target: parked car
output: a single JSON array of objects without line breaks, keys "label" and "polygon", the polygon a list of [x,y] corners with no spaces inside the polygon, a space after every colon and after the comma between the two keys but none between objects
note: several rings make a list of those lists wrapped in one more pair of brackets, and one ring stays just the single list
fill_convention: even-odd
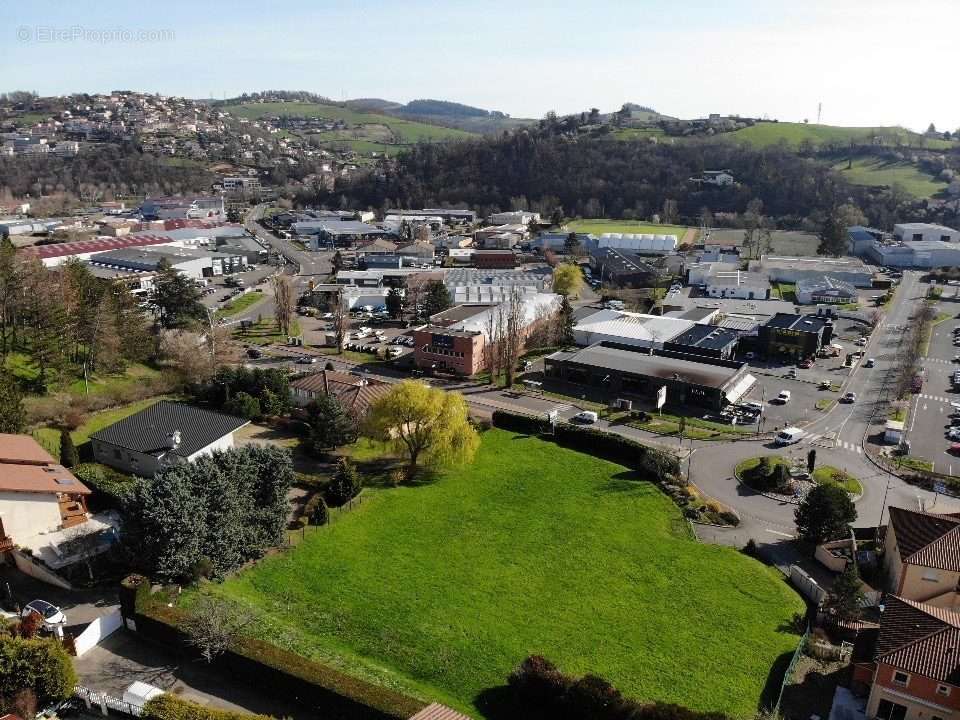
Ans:
[{"label": "parked car", "polygon": [[832,383],[828,380],[823,380],[818,385],[818,390],[830,390],[832,387]]},{"label": "parked car", "polygon": [[855,346],[856,345],[860,347],[864,347],[867,343],[868,341],[866,337],[860,337],[862,338],[858,338],[855,342]]},{"label": "parked car", "polygon": [[309,357],[305,356],[299,358],[296,362],[299,364],[313,364],[318,362],[317,357]]},{"label": "parked car", "polygon": [[37,599],[25,604],[20,616],[25,618],[35,613],[40,616],[43,628],[48,631],[52,631],[57,626],[61,626],[65,625],[67,621],[65,615],[60,608],[44,600]]},{"label": "parked car", "polygon": [[573,421],[585,424],[595,424],[598,420],[598,413],[591,411],[582,411],[572,418]]},{"label": "parked car", "polygon": [[798,373],[796,369],[794,368],[790,368],[787,372],[785,376],[786,378],[791,379],[795,379],[798,377]]},{"label": "parked car", "polygon": [[956,455],[960,454],[960,443],[954,443],[949,447],[948,452],[951,454]]},{"label": "parked car", "polygon": [[791,391],[787,390],[781,390],[776,399],[779,404],[788,404],[792,396]]},{"label": "parked car", "polygon": [[865,367],[867,368],[871,368],[875,367],[875,358],[868,358],[866,362],[865,363]]},{"label": "parked car", "polygon": [[802,369],[810,369],[813,365],[813,361],[809,359],[805,359],[798,363],[798,367]]},{"label": "parked car", "polygon": [[256,359],[262,357],[263,353],[259,348],[251,346],[247,348],[247,355],[251,358]]},{"label": "parked car", "polygon": [[951,427],[946,434],[947,438],[952,441],[956,441],[960,440],[960,427]]}]

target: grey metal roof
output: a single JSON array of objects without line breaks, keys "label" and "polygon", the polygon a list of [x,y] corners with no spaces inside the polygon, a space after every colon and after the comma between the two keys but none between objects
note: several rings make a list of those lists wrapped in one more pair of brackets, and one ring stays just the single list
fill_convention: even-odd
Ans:
[{"label": "grey metal roof", "polygon": [[669,343],[709,349],[722,349],[737,341],[739,336],[735,331],[724,328],[710,325],[696,325],[690,329],[674,338]]},{"label": "grey metal roof", "polygon": [[[175,402],[161,401],[147,408],[91,435],[92,439],[144,454],[158,456],[167,452],[186,458],[249,423],[244,419]],[[168,436],[177,430],[182,435],[180,444],[174,451],[167,447]]]}]

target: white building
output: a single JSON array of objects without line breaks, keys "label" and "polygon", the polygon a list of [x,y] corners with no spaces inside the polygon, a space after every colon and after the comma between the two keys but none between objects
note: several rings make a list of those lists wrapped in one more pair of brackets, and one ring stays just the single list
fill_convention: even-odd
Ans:
[{"label": "white building", "polygon": [[91,443],[96,461],[128,473],[150,478],[166,465],[192,462],[204,455],[234,448],[234,432],[250,423],[243,419],[175,402],[161,401],[91,435]]},{"label": "white building", "polygon": [[609,309],[604,309],[582,319],[573,328],[574,339],[577,345],[588,346],[601,342],[610,342],[639,347],[662,349],[663,344],[685,332],[695,325],[693,321],[670,317],[650,315]]},{"label": "white building", "polygon": [[894,225],[894,238],[899,242],[926,241],[960,242],[960,232],[945,226],[925,223],[903,223]]},{"label": "white building", "polygon": [[752,273],[736,270],[731,272],[717,272],[710,275],[705,281],[707,295],[716,298],[733,298],[749,300],[764,300],[768,298],[770,293],[770,283],[766,276],[756,273]]},{"label": "white building", "polygon": [[825,275],[820,278],[806,278],[799,280],[796,284],[795,294],[799,304],[843,304],[854,303],[858,301],[858,291],[852,284],[829,276]]},{"label": "white building", "polygon": [[542,218],[538,212],[522,211],[514,211],[497,213],[490,215],[486,221],[492,225],[529,225],[531,222],[540,223]]},{"label": "white building", "polygon": [[261,184],[258,177],[242,176],[236,176],[232,177],[224,177],[221,182],[224,192],[258,192],[261,188]]},{"label": "white building", "polygon": [[700,179],[702,183],[723,187],[733,185],[735,179],[732,173],[728,170],[709,170],[703,172]]},{"label": "white building", "polygon": [[649,254],[660,255],[675,252],[678,244],[678,237],[673,234],[644,234],[622,233],[604,233],[599,236],[598,247],[628,250],[641,254]]}]

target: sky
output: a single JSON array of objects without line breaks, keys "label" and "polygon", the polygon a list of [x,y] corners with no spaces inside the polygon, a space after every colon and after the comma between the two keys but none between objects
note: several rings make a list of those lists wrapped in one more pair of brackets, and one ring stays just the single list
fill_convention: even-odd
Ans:
[{"label": "sky", "polygon": [[233,0],[164,0],[158,3],[72,0],[0,1],[0,91],[31,90],[47,95],[128,89],[199,98],[226,97],[267,89],[308,90],[334,99],[376,97],[402,102],[420,98],[451,100],[524,117],[540,118],[550,110],[563,114],[596,107],[607,113],[628,101],[650,106],[665,114],[687,118],[716,113],[815,122],[822,102],[822,123],[851,126],[901,125],[923,131],[932,121],[940,130],[960,128],[960,97],[955,46],[960,20],[960,0],[576,0],[403,1],[369,0]]}]

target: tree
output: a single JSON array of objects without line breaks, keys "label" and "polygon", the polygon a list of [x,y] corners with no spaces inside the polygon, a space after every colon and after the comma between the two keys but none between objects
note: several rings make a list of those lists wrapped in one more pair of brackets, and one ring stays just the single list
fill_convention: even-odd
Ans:
[{"label": "tree", "polygon": [[22,395],[13,376],[5,372],[0,374],[0,433],[19,434],[23,432],[26,424],[26,415]]},{"label": "tree", "polygon": [[223,408],[226,413],[250,420],[257,420],[261,418],[263,414],[261,404],[259,399],[245,392],[239,391],[224,404]]},{"label": "tree", "polygon": [[816,545],[826,541],[841,538],[848,534],[850,525],[857,517],[857,511],[848,493],[841,486],[831,483],[814,487],[796,509],[795,518],[799,537],[806,542]]},{"label": "tree", "polygon": [[296,302],[292,281],[289,275],[282,273],[274,276],[272,280],[275,298],[274,309],[274,316],[280,333],[284,335],[292,335],[292,324]]},{"label": "tree", "polygon": [[341,253],[338,249],[332,257],[331,262],[332,274],[335,275],[344,268],[344,263],[343,258]]},{"label": "tree", "polygon": [[818,254],[838,257],[846,253],[847,243],[846,227],[843,223],[838,208],[832,208],[827,214],[820,227],[819,236]]},{"label": "tree", "polygon": [[385,301],[386,309],[391,318],[398,319],[402,316],[403,308],[403,295],[399,288],[391,288],[387,293]]},{"label": "tree", "polygon": [[807,467],[809,473],[813,473],[816,465],[816,457],[817,453],[815,448],[811,448],[808,453],[807,458]]},{"label": "tree", "polygon": [[64,648],[57,640],[50,638],[24,638],[0,634],[0,712],[19,711],[26,718],[33,717],[37,707],[47,707],[70,697],[77,682],[71,659]]},{"label": "tree", "polygon": [[576,296],[579,292],[583,283],[583,277],[579,267],[571,263],[563,263],[554,268],[553,273],[553,291],[564,296]]},{"label": "tree", "polygon": [[308,446],[309,452],[315,456],[321,456],[331,449],[352,443],[357,439],[358,431],[357,423],[354,417],[347,412],[336,397],[328,395],[322,395],[306,405],[307,423],[309,427]]},{"label": "tree", "polygon": [[79,464],[79,455],[68,428],[61,428],[60,433],[60,446],[59,461],[61,465],[67,468],[73,468]]},{"label": "tree", "polygon": [[558,315],[558,322],[559,326],[558,339],[559,344],[564,345],[571,345],[575,342],[573,330],[575,323],[573,308],[567,296],[563,295]]},{"label": "tree", "polygon": [[834,582],[827,605],[834,610],[838,618],[843,621],[855,619],[860,615],[864,596],[861,579],[854,563],[849,561],[847,566]]},{"label": "tree", "polygon": [[570,256],[577,256],[581,254],[582,249],[581,242],[576,232],[570,232],[567,236],[564,242],[565,253]]},{"label": "tree", "polygon": [[158,319],[161,326],[168,329],[175,328],[185,328],[207,318],[206,311],[200,300],[200,290],[194,281],[173,268],[164,257],[159,264],[154,280],[153,302],[158,311]]},{"label": "tree", "polygon": [[663,201],[662,215],[662,219],[665,224],[674,224],[678,218],[678,204],[676,200],[668,198]]},{"label": "tree", "polygon": [[338,462],[332,478],[326,488],[326,499],[332,506],[339,507],[345,504],[355,497],[361,491],[361,483],[360,478],[353,464],[346,457],[341,457]]},{"label": "tree", "polygon": [[311,499],[312,506],[310,507],[309,522],[316,526],[322,526],[327,524],[329,520],[329,510],[326,502],[322,495],[318,493],[315,497]]},{"label": "tree", "polygon": [[214,598],[200,593],[195,599],[190,608],[190,612],[183,621],[182,628],[187,637],[187,643],[197,649],[208,664],[229,649],[241,635],[243,630],[254,622],[254,617],[246,607],[222,598]]},{"label": "tree", "polygon": [[439,280],[432,280],[426,284],[426,296],[424,300],[424,314],[428,317],[443,311],[450,307],[450,302],[449,293],[443,282]]},{"label": "tree", "polygon": [[447,464],[467,462],[472,459],[479,444],[479,437],[468,421],[468,408],[461,394],[430,387],[422,383],[408,380],[392,386],[391,390],[371,406],[367,420],[367,430],[372,436],[390,443],[407,457],[410,477],[415,473],[420,462],[435,467]]},{"label": "tree", "polygon": [[331,325],[334,335],[337,352],[342,353],[345,340],[349,325],[349,318],[347,304],[341,293],[337,292],[332,309],[332,314]]}]

